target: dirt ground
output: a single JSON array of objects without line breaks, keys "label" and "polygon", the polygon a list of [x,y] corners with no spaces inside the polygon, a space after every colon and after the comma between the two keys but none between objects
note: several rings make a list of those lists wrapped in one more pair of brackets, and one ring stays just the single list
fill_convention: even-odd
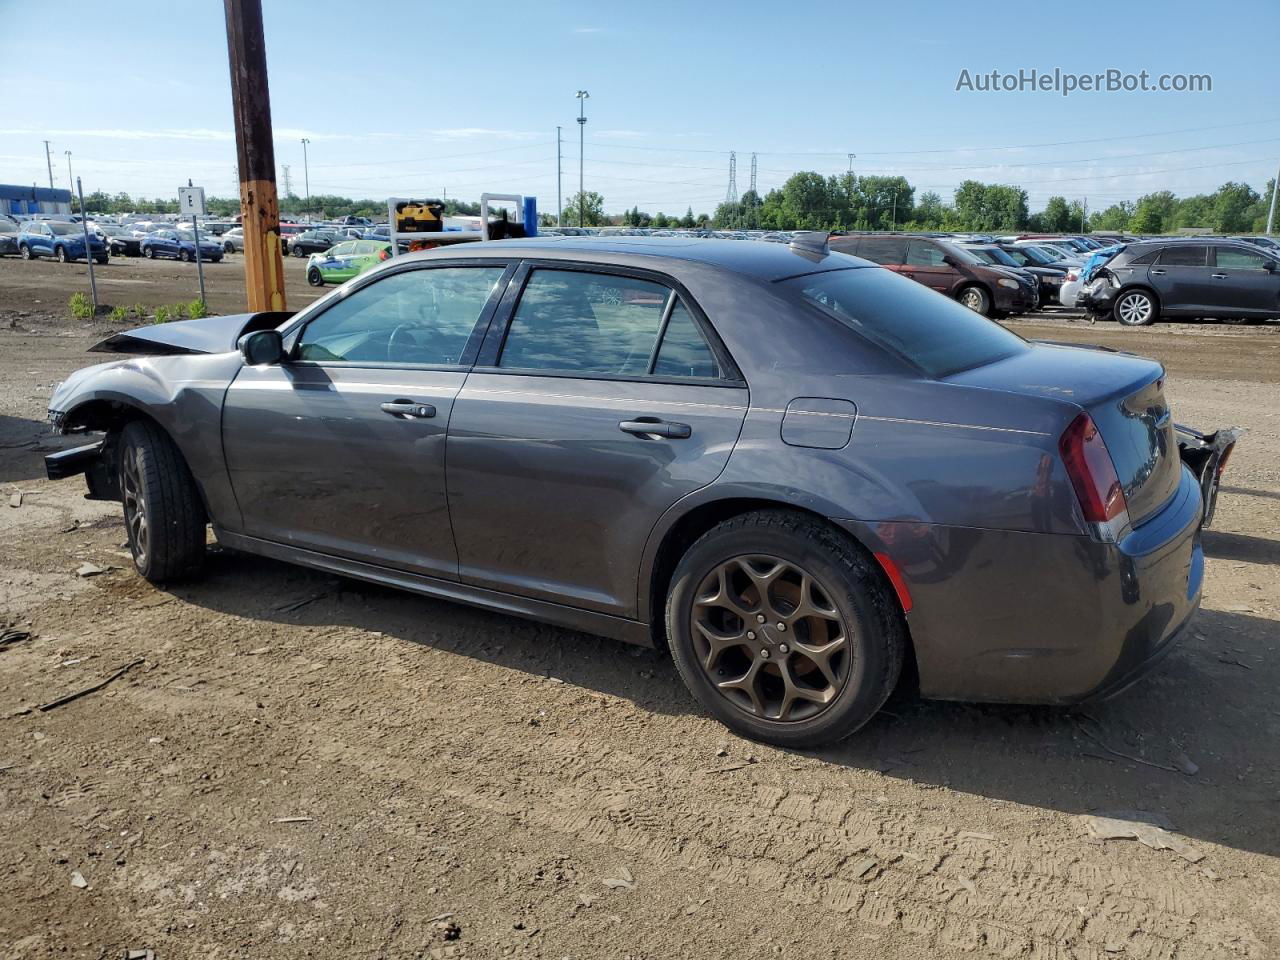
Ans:
[{"label": "dirt ground", "polygon": [[[46,303],[65,306],[73,267],[0,261],[0,624],[32,632],[0,649],[0,958],[106,958],[151,948],[156,958],[482,958],[1029,957],[1044,960],[1260,958],[1280,953],[1280,329],[1168,325],[1132,331],[1049,318],[1013,326],[1028,336],[1101,342],[1157,356],[1170,369],[1166,389],[1180,422],[1249,428],[1228,470],[1217,518],[1204,540],[1209,559],[1204,607],[1179,649],[1140,685],[1118,699],[1075,711],[922,702],[900,694],[866,729],[836,749],[795,753],[738,740],[698,710],[662,654],[269,562],[215,550],[206,580],[162,592],[132,572],[117,505],[85,502],[80,481],[47,482],[40,457],[57,444],[42,425],[50,384],[95,358],[82,351],[106,329],[41,315]],[[119,261],[106,269],[127,303],[190,300],[193,268]],[[1089,836],[1085,815],[1135,810],[1168,819],[1173,850]],[[240,309],[236,259],[209,268],[215,309]],[[132,665],[108,687],[44,713],[38,707]],[[300,285],[302,264],[290,264],[291,295]],[[107,572],[76,576],[86,561]]]}]

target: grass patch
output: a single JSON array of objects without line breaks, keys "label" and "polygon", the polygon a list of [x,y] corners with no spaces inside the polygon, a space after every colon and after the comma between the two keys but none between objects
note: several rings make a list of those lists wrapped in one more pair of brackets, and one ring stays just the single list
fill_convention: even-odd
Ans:
[{"label": "grass patch", "polygon": [[71,296],[69,303],[69,309],[73,318],[84,320],[92,319],[94,312],[94,307],[90,298],[83,293],[76,293]]}]

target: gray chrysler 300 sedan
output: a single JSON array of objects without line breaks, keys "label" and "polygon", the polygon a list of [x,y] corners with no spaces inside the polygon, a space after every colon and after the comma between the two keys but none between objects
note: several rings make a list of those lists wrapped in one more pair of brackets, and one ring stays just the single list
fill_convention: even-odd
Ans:
[{"label": "gray chrysler 300 sedan", "polygon": [[86,474],[91,497],[122,501],[133,557],[141,575],[163,583],[200,572],[209,523],[224,546],[643,644],[668,645],[686,685],[707,709],[740,733],[788,746],[812,745],[845,736],[870,719],[910,663],[925,697],[1060,704],[1118,692],[1168,647],[1198,606],[1204,574],[1199,534],[1234,436],[1175,429],[1162,394],[1164,371],[1155,361],[1099,349],[1028,342],[941,295],[865,261],[828,251],[824,236],[801,236],[790,245],[676,238],[555,238],[474,244],[395,258],[296,313],[212,317],[119,333],[94,349],[133,355],[79,371],[54,391],[50,413],[58,430],[99,434],[94,443],[48,457],[50,477]]}]

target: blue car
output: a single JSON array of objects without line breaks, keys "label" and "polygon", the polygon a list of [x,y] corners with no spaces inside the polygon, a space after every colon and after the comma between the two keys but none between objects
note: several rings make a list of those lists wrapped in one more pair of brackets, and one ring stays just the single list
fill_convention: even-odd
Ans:
[{"label": "blue car", "polygon": [[[23,223],[17,238],[18,249],[22,258],[29,260],[45,256],[54,258],[61,262],[86,259],[85,232],[80,224],[63,221],[33,221]],[[97,263],[106,264],[109,258],[107,246],[98,238],[90,234],[89,252]]]},{"label": "blue car", "polygon": [[[158,257],[170,257],[185,261],[193,261],[196,257],[196,247],[194,237],[189,234],[184,235],[173,229],[159,229],[148,234],[142,239],[141,250],[144,257],[151,259]],[[223,247],[217,240],[201,237],[200,242],[200,255],[203,260],[218,262],[223,258]]]}]

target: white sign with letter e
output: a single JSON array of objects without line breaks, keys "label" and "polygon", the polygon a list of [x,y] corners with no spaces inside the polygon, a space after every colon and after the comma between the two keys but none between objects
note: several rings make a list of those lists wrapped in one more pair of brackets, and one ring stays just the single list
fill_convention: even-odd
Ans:
[{"label": "white sign with letter e", "polygon": [[179,213],[184,216],[206,216],[204,187],[179,187]]}]

